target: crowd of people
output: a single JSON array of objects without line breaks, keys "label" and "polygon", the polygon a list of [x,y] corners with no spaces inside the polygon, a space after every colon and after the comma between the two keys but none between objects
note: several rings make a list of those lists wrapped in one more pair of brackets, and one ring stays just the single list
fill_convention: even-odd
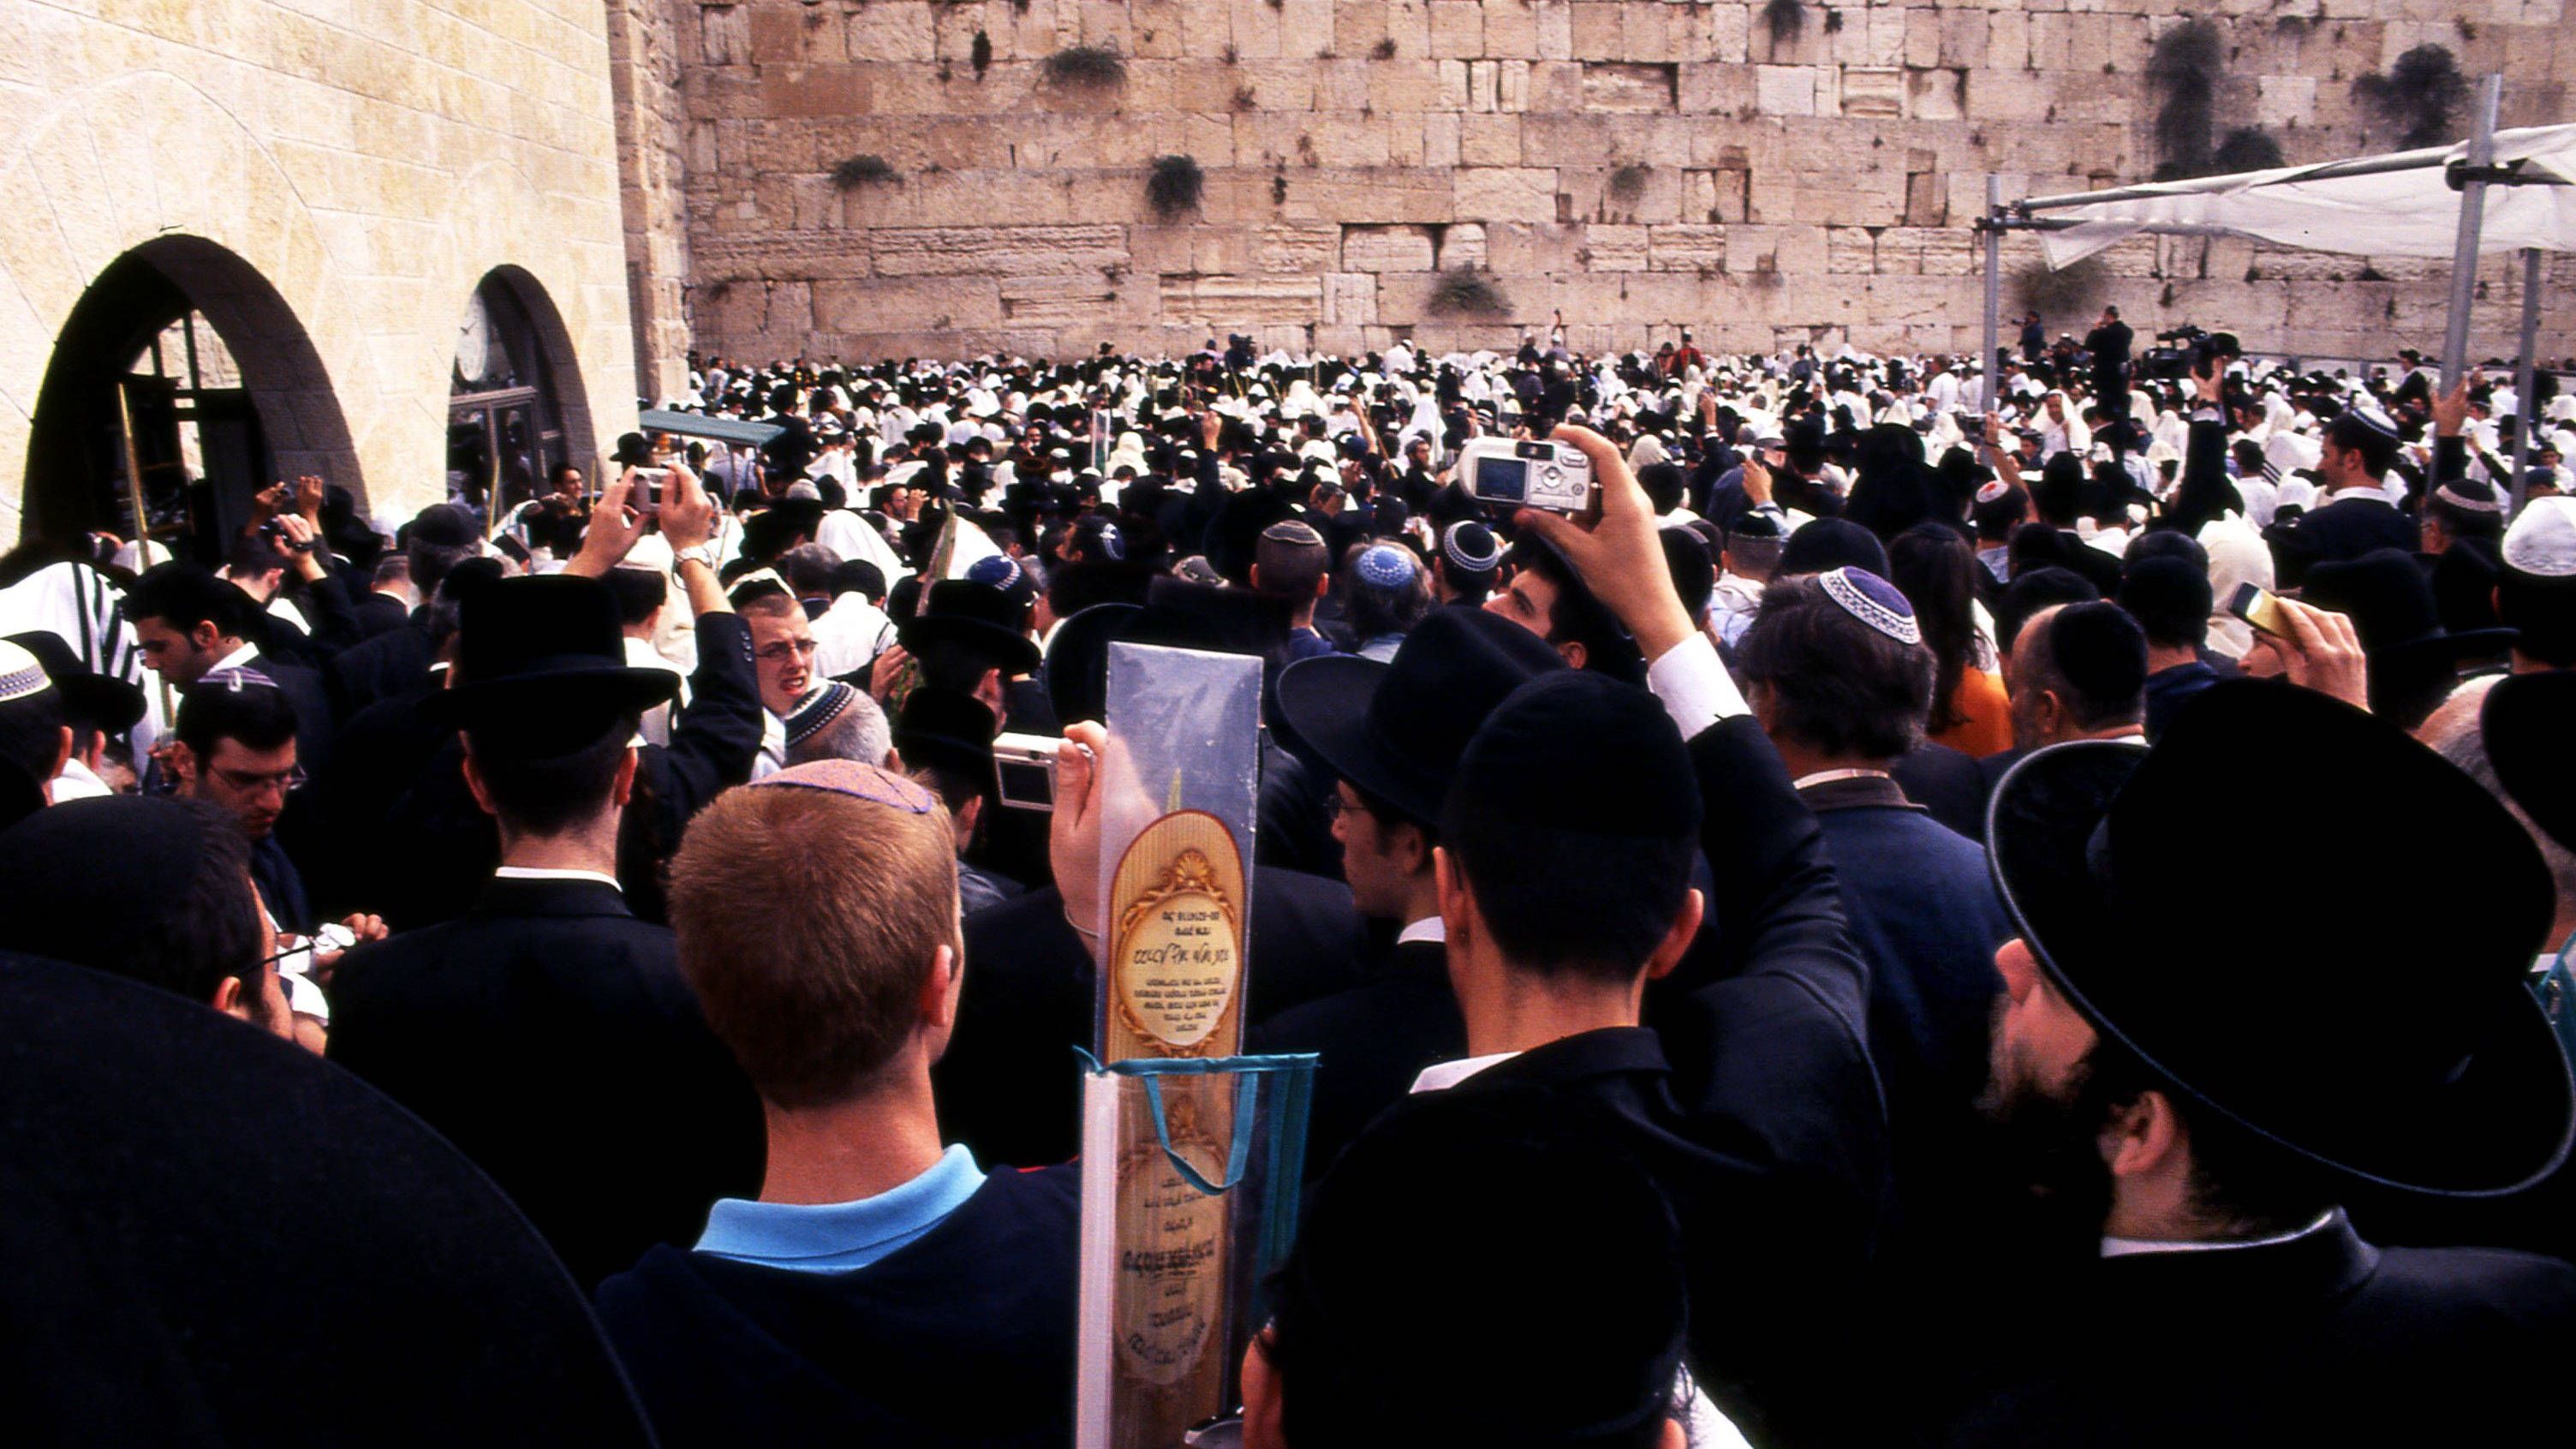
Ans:
[{"label": "crowd of people", "polygon": [[[60,1263],[29,1290],[84,1331],[11,1333],[64,1387],[116,1383],[119,1421],[173,1440],[347,1438],[391,1343],[415,1350],[423,1435],[515,1441],[1067,1445],[1074,1411],[1079,1048],[1095,1044],[1109,645],[1158,643],[1262,661],[1244,1050],[1317,1056],[1296,1238],[1227,1377],[1236,1420],[1193,1441],[1268,1446],[2478,1442],[2549,1422],[2555,1371],[2576,1356],[2576,796],[2563,761],[2576,735],[2576,395],[2437,376],[2412,353],[2356,374],[2246,358],[2223,336],[2151,353],[2108,311],[2085,338],[1976,357],[1571,352],[1551,333],[1510,354],[1263,357],[1243,338],[1182,358],[755,365],[695,356],[679,413],[763,428],[761,446],[632,434],[599,478],[564,465],[536,498],[451,500],[374,525],[324,478],[277,485],[234,538],[23,544],[0,576],[0,977],[11,1029],[81,1045],[0,1053],[26,1104],[0,1132],[0,1223]],[[1497,507],[1456,466],[1476,437],[1548,442],[1597,484],[1580,513]],[[121,1380],[88,1358],[106,1323],[157,1347]],[[1032,738],[1054,758],[1051,800],[1005,785]],[[171,1242],[228,1260],[198,1283]]]}]

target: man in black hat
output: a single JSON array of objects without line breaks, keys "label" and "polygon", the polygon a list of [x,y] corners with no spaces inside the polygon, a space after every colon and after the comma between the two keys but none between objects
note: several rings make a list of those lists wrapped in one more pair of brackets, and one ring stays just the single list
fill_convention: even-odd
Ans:
[{"label": "man in black hat", "polygon": [[1433,857],[1440,840],[1438,818],[1457,759],[1485,715],[1523,681],[1564,666],[1555,653],[1526,629],[1484,610],[1435,610],[1386,664],[1343,654],[1298,663],[1280,676],[1279,703],[1283,721],[1336,776],[1332,829],[1359,914],[1397,927],[1394,943],[1368,983],[1287,1011],[1256,1030],[1258,1050],[1321,1052],[1309,1136],[1308,1173],[1320,1173],[1370,1118],[1404,1095],[1423,1068],[1465,1054],[1465,1027],[1449,984]]},{"label": "man in black hat", "polygon": [[[1994,804],[1989,852],[2020,936],[1997,957],[2009,988],[1996,1031],[1989,1102],[2052,1228],[2034,1236],[2001,1387],[1950,1432],[1954,1444],[2204,1444],[2501,1442],[2554,1415],[2552,1368],[2576,1349],[2576,1268],[2509,1252],[2376,1248],[2357,1235],[2339,1204],[2359,1189],[2467,1199],[2511,1194],[2562,1163],[2576,1124],[2567,1061],[2522,981],[2550,913],[2546,873],[2518,824],[2474,782],[2387,724],[2313,691],[2248,680],[2213,686],[2150,752],[2115,742],[2076,742],[2036,753],[2006,778]],[[2270,851],[2261,866],[2268,907],[2238,914],[2223,932],[2173,904],[2205,889],[2209,840],[2260,836],[2288,822],[2333,849]],[[2398,896],[2352,890],[2349,861],[2411,859],[2414,891]],[[2306,767],[2288,770],[2246,740],[2298,740]],[[2334,990],[2318,990],[2317,960],[2336,962]],[[2426,914],[2414,890],[2454,907]]]},{"label": "man in black hat", "polygon": [[2418,541],[2417,530],[2391,498],[2385,478],[2396,461],[2401,440],[2395,423],[2365,399],[2347,408],[2326,427],[2319,466],[2323,496],[2315,506],[2295,519],[2275,523],[2263,532],[2274,553],[2277,575],[2282,589],[2302,588],[2310,569],[2319,563],[2351,561],[2381,548],[2412,552]]},{"label": "man in black hat", "polygon": [[110,741],[125,736],[143,716],[146,702],[139,686],[92,670],[60,635],[42,629],[8,636],[6,641],[24,650],[55,691],[58,726],[65,736],[48,754],[61,756],[49,777],[31,768],[52,804],[115,793],[99,772],[108,768],[106,754]]},{"label": "man in black hat", "polygon": [[1548,538],[1524,532],[1504,555],[1499,587],[1482,607],[1531,631],[1556,650],[1570,667],[1605,671],[1610,677],[1634,682],[1642,678],[1644,663],[1635,640]]},{"label": "man in black hat", "polygon": [[950,690],[976,697],[998,718],[1005,716],[1009,682],[1035,673],[1042,656],[1027,631],[1028,600],[991,584],[963,578],[929,582],[925,609],[896,619],[897,635],[905,655],[917,663],[924,686]]},{"label": "man in black hat", "polygon": [[992,712],[973,696],[925,685],[908,694],[892,726],[891,741],[904,766],[941,798],[958,858],[958,887],[962,911],[969,915],[1024,893],[1022,883],[966,862],[965,856],[991,803],[996,785],[993,741],[995,732]]},{"label": "man in black hat", "polygon": [[[463,916],[352,953],[340,966],[331,1057],[417,1112],[478,1162],[524,1208],[585,1286],[629,1264],[654,1242],[692,1242],[717,1196],[747,1192],[760,1176],[759,1109],[737,1066],[708,1030],[676,968],[671,931],[634,918],[620,882],[620,826],[639,779],[637,715],[675,692],[672,673],[626,665],[613,595],[593,577],[505,580],[467,599],[454,682],[430,707],[462,736],[464,779],[476,804],[498,824],[501,865],[480,901]],[[701,653],[744,649],[740,628],[701,614]],[[693,592],[714,587],[702,555],[685,562]],[[611,484],[599,520],[619,514],[624,499]]]}]

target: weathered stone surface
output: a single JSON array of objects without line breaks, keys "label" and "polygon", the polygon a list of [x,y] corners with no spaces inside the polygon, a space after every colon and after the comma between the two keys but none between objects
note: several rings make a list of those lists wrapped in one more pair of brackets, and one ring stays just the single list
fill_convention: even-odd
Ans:
[{"label": "weathered stone surface", "polygon": [[[2179,0],[1914,0],[1808,5],[1800,33],[1775,39],[1756,0],[607,0],[608,102],[597,100],[599,22],[569,0],[492,0],[416,23],[405,6],[360,6],[337,28],[304,19],[312,0],[203,0],[186,5],[36,6],[0,53],[0,137],[27,132],[42,106],[111,73],[166,71],[227,99],[254,76],[259,147],[211,148],[166,123],[115,164],[139,173],[0,220],[0,257],[52,226],[151,224],[256,192],[270,215],[312,208],[292,247],[349,275],[342,336],[401,336],[367,309],[456,287],[411,276],[453,230],[439,187],[488,158],[483,125],[540,197],[501,223],[578,235],[581,280],[548,289],[613,303],[621,261],[642,391],[674,391],[680,351],[1082,351],[1100,339],[1186,348],[1227,324],[1285,346],[1512,340],[1521,322],[1560,305],[1586,345],[1633,345],[1693,324],[1704,345],[1770,346],[1784,339],[1955,346],[1972,334],[1985,173],[2003,172],[2009,196],[2135,180],[2158,164],[2145,62],[2156,34],[2196,13]],[[2443,44],[2469,74],[2505,73],[2508,125],[2563,120],[2576,66],[2558,0],[2329,0],[2317,21],[2289,24],[2258,0],[2209,8],[2226,42],[2218,126],[2258,125],[2300,161],[2382,146],[2352,84],[2418,44]],[[2103,259],[2104,292],[2154,322],[2227,315],[2257,346],[2378,338],[2424,323],[2443,295],[2440,265],[2332,259],[2198,242],[2133,245]],[[28,259],[0,292],[0,398],[30,399],[57,315],[100,262]],[[1426,315],[1430,267],[1490,267],[1517,313],[1501,320]],[[1167,220],[1145,206],[1145,168],[1162,154],[1191,155],[1206,178],[1197,207]],[[1076,43],[1116,49],[1127,79],[1097,92],[1046,81],[1042,62]],[[829,183],[833,166],[860,153],[886,158],[894,178],[847,191]],[[433,366],[330,361],[333,376],[407,376],[434,393]],[[2506,349],[2510,306],[2481,309],[2479,351]],[[274,155],[294,184],[264,187],[245,166]],[[406,442],[420,477],[435,470],[433,440]],[[7,422],[0,408],[0,478],[16,478]],[[877,286],[890,298],[881,316],[855,300]],[[573,243],[504,247],[551,258]]]}]

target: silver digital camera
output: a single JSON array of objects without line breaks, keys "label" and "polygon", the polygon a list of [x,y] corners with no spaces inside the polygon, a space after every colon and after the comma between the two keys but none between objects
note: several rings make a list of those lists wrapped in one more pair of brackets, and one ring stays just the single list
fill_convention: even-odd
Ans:
[{"label": "silver digital camera", "polygon": [[1524,507],[1572,515],[1588,514],[1597,510],[1598,488],[1588,459],[1578,448],[1559,442],[1480,436],[1467,442],[1459,455],[1455,478],[1468,495],[1503,511]]},{"label": "silver digital camera", "polygon": [[1050,812],[1054,808],[1058,744],[1062,742],[1057,738],[1005,732],[993,741],[998,804],[1004,808]]}]

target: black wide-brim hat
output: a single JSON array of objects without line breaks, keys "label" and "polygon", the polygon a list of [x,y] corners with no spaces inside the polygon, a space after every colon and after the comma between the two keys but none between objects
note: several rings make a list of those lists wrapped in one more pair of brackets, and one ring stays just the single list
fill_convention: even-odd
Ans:
[{"label": "black wide-brim hat", "polygon": [[1046,650],[1045,683],[1055,718],[1063,724],[1104,719],[1105,711],[1107,645],[1144,609],[1141,604],[1113,602],[1092,605],[1066,618],[1053,632]]},{"label": "black wide-brim hat", "polygon": [[951,644],[968,649],[1008,675],[1033,674],[1040,661],[1040,652],[1023,627],[1027,607],[999,588],[962,579],[936,581],[929,585],[926,612],[897,619],[898,638],[906,650],[918,656],[925,648]]},{"label": "black wide-brim hat", "polygon": [[910,692],[891,729],[892,742],[909,767],[935,766],[956,772],[980,784],[990,784],[996,723],[990,708],[970,694],[924,686]]},{"label": "black wide-brim hat", "polygon": [[559,574],[502,580],[468,593],[461,602],[454,684],[426,700],[422,707],[434,724],[469,730],[504,728],[542,735],[567,747],[594,736],[619,714],[640,713],[674,698],[681,677],[669,669],[628,666],[615,598],[606,584],[591,578]]},{"label": "black wide-brim hat", "polygon": [[[2035,751],[2000,781],[1988,808],[1989,865],[2020,933],[2051,982],[2090,1023],[2185,1094],[2255,1135],[2334,1171],[2381,1186],[2436,1196],[2501,1197],[2541,1179],[2563,1162],[2576,1129],[2576,1095],[2565,1054],[2523,980],[2553,916],[2551,882],[2527,834],[2483,787],[2391,725],[2315,692],[2275,682],[2229,681],[2209,688],[2178,715],[2152,752],[2122,741],[2079,741]],[[2240,896],[2258,893],[2266,905],[2250,912],[2219,904],[2210,887],[2222,861]],[[2402,860],[2408,871],[2406,891],[2355,889],[2369,872]],[[2247,740],[2298,739],[2303,760],[2289,770]]]},{"label": "black wide-brim hat", "polygon": [[2576,672],[2555,670],[2506,676],[2494,685],[2481,706],[2481,728],[2486,752],[2505,793],[2547,835],[2563,848],[2576,852],[2576,771],[2570,768],[2569,749],[2576,740]]},{"label": "black wide-brim hat", "polygon": [[19,645],[33,655],[62,697],[68,714],[91,723],[108,735],[123,735],[142,719],[146,709],[145,692],[137,685],[91,670],[59,634],[41,629],[7,636],[8,641]]},{"label": "black wide-brim hat", "polygon": [[1480,609],[1449,607],[1436,610],[1409,634],[1391,664],[1340,654],[1296,662],[1281,673],[1277,688],[1279,709],[1290,729],[1338,775],[1365,794],[1384,801],[1418,822],[1437,823],[1460,758],[1479,726],[1520,684],[1565,665],[1553,647],[1518,623]]}]

